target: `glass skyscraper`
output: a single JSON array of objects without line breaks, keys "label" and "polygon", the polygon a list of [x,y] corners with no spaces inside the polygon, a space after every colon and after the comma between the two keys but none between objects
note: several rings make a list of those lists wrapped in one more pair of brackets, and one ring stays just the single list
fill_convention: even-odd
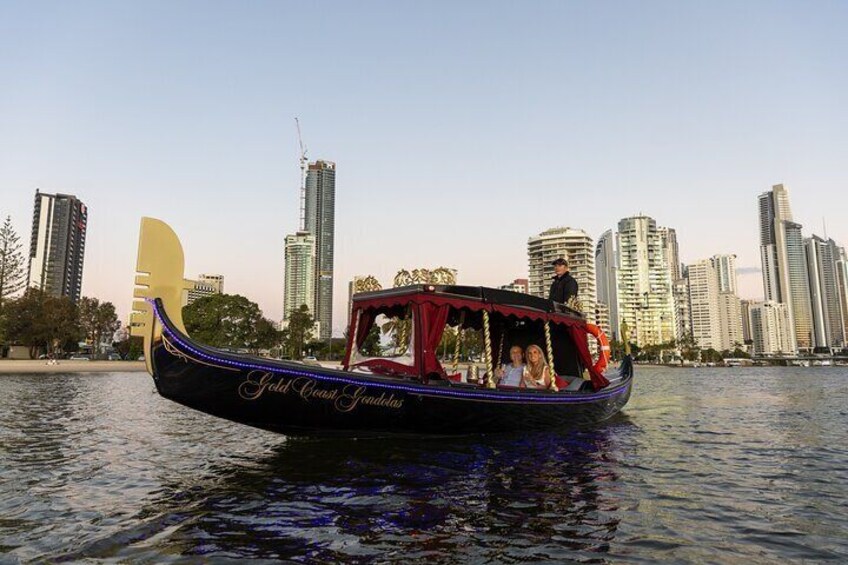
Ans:
[{"label": "glass skyscraper", "polygon": [[335,196],[335,182],[336,164],[329,161],[318,160],[308,165],[305,184],[306,191],[305,200],[305,230],[315,237],[315,268],[314,285],[315,307],[314,318],[320,324],[319,339],[329,339],[332,334],[334,246]]}]

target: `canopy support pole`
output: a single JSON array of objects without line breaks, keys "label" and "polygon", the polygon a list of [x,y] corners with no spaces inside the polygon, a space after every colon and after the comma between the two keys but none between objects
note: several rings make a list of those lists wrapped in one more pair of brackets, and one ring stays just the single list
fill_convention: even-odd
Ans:
[{"label": "canopy support pole", "polygon": [[485,385],[488,388],[495,388],[492,357],[490,327],[489,312],[483,309],[484,350],[484,358],[487,371]]},{"label": "canopy support pole", "polygon": [[550,325],[550,321],[545,321],[545,335],[547,352],[545,361],[548,367],[551,379],[549,390],[558,391],[556,383],[554,366],[553,365],[553,352]]},{"label": "canopy support pole", "polygon": [[455,375],[458,369],[461,344],[463,335],[463,328],[465,317],[465,311],[461,309],[460,314],[460,318],[457,327],[457,333],[456,337],[455,346],[454,357],[452,367],[452,371]]}]

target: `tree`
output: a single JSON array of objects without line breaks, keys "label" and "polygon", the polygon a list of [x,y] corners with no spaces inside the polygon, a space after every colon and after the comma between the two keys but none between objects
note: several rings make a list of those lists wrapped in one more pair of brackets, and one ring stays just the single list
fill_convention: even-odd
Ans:
[{"label": "tree", "polygon": [[287,331],[287,338],[284,347],[290,357],[294,359],[302,359],[305,344],[313,340],[313,336],[314,320],[310,314],[308,306],[304,304],[291,313],[288,320]]},{"label": "tree", "polygon": [[20,251],[21,247],[18,236],[11,224],[11,219],[8,215],[0,231],[0,312],[2,312],[4,302],[24,287],[26,274],[24,267],[24,260]]},{"label": "tree", "polygon": [[19,298],[8,303],[5,309],[6,327],[9,339],[30,347],[30,357],[34,357],[39,348],[46,348],[49,354],[72,349],[75,343],[81,336],[78,320],[78,309],[70,298],[50,296],[38,289],[30,288]]},{"label": "tree", "polygon": [[277,334],[272,322],[264,318],[257,304],[240,295],[215,294],[197,300],[183,309],[183,318],[186,329],[192,337],[205,344],[217,347],[255,350],[273,346],[277,339]]},{"label": "tree", "polygon": [[11,220],[8,215],[0,231],[0,344],[5,343],[7,335],[6,328],[7,324],[4,309],[4,304],[25,285],[24,259],[20,251],[19,237],[14,230],[11,224]]},{"label": "tree", "polygon": [[248,349],[253,353],[257,353],[261,349],[269,349],[275,346],[279,343],[280,333],[271,321],[262,317],[256,322],[255,331],[252,335],[247,345]]},{"label": "tree", "polygon": [[87,340],[89,340],[94,348],[95,354],[99,353],[99,346],[105,336],[111,337],[120,326],[120,321],[119,321],[113,304],[109,302],[100,303],[97,298],[82,297],[78,306],[80,327]]}]

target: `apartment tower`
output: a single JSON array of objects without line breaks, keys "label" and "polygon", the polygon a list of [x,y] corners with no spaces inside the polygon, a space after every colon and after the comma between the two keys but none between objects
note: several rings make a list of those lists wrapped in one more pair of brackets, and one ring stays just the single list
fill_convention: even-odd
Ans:
[{"label": "apartment tower", "polygon": [[569,262],[570,273],[577,281],[579,290],[578,298],[582,304],[583,312],[589,321],[594,321],[596,295],[595,252],[593,239],[583,230],[566,227],[551,228],[528,240],[529,283],[529,294],[547,298],[554,273],[553,261],[561,256]]},{"label": "apartment tower", "polygon": [[618,311],[619,325],[626,321],[631,333],[631,339],[640,346],[662,344],[677,338],[677,316],[672,289],[671,274],[662,240],[654,219],[643,215],[621,219],[618,225],[617,241],[618,257]]},{"label": "apartment tower", "polygon": [[81,295],[84,256],[87,225],[87,207],[73,195],[59,194],[46,194],[36,190],[35,196],[28,273],[28,286],[40,289],[53,296],[66,296],[77,302]]}]

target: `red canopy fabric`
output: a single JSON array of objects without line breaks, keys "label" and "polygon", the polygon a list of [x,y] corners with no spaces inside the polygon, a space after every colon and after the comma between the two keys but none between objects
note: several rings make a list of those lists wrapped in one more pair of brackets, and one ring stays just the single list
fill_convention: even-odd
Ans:
[{"label": "red canopy fabric", "polygon": [[420,358],[422,362],[423,376],[433,373],[446,374],[437,357],[437,349],[442,337],[451,306],[447,304],[435,304],[426,301],[418,307],[422,339],[416,341],[416,347],[420,349]]},{"label": "red canopy fabric", "polygon": [[588,348],[587,334],[583,328],[573,327],[569,328],[581,362],[588,371],[590,375],[591,380],[594,390],[598,390],[609,385],[609,381],[605,378],[603,374],[594,369],[591,354]]},{"label": "red canopy fabric", "polygon": [[[420,338],[415,340],[416,359],[420,366],[421,376],[433,373],[446,374],[437,357],[437,349],[443,334],[451,309],[465,309],[472,312],[487,311],[505,316],[535,321],[549,322],[566,328],[575,346],[580,363],[589,371],[593,388],[598,390],[608,385],[609,381],[598,371],[593,368],[594,363],[588,346],[585,320],[565,314],[496,303],[490,303],[478,298],[467,298],[424,291],[417,291],[354,299],[354,312],[360,311],[356,346],[361,347],[375,319],[377,312],[411,305],[418,319],[417,327]],[[493,327],[492,344],[493,361],[498,363],[500,330]],[[349,366],[351,353],[349,344],[343,365]],[[353,331],[353,320],[349,332]]]}]

